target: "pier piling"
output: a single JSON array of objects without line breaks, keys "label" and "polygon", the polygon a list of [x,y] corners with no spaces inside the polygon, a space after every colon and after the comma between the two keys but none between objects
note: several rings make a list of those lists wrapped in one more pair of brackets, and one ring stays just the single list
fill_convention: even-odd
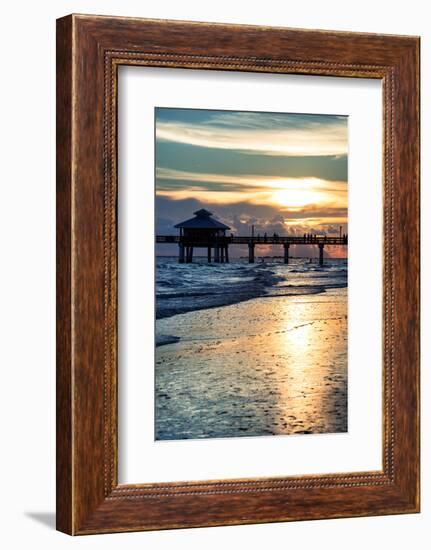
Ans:
[{"label": "pier piling", "polygon": [[192,246],[188,246],[187,248],[186,246],[186,263],[192,263],[193,259],[193,248]]},{"label": "pier piling", "polygon": [[180,243],[179,246],[179,263],[184,263],[185,259],[184,250],[184,245]]},{"label": "pier piling", "polygon": [[248,244],[249,252],[249,263],[254,263],[254,243],[250,243]]},{"label": "pier piling", "polygon": [[289,264],[289,252],[290,244],[288,243],[286,243],[282,246],[284,246],[284,262],[285,264]]},{"label": "pier piling", "polygon": [[323,266],[323,255],[324,245],[323,243],[319,243],[319,265],[322,266]]}]

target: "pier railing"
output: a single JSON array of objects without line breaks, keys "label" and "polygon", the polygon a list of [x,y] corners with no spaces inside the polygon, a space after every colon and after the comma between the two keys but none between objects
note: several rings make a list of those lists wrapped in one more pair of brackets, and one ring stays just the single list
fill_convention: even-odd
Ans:
[{"label": "pier railing", "polygon": [[196,246],[212,246],[216,244],[246,244],[250,245],[261,244],[281,244],[316,245],[320,244],[329,245],[348,245],[348,236],[334,237],[318,235],[288,236],[280,236],[276,235],[268,236],[234,236],[212,237],[209,239],[206,237],[189,237],[174,235],[156,235],[156,243],[167,243],[188,244]]}]

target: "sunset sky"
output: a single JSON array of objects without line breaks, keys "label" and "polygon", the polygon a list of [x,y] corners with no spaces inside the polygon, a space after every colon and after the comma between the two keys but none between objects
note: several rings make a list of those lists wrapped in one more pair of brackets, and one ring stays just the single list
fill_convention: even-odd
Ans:
[{"label": "sunset sky", "polygon": [[[255,225],[255,233],[285,235],[312,232],[338,234],[340,225],[343,232],[347,232],[347,163],[348,143],[347,120],[346,116],[156,108],[156,230],[158,234],[176,234],[173,225],[192,216],[195,210],[204,207],[213,212],[215,217],[230,226],[233,234],[250,235],[251,225]],[[327,250],[332,255],[338,255],[337,250]]]}]

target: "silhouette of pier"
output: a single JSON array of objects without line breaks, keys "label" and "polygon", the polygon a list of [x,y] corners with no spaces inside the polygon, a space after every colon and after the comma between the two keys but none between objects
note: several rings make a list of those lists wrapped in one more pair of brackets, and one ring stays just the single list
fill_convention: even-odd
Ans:
[{"label": "silhouette of pier", "polygon": [[337,237],[324,235],[306,234],[301,236],[263,235],[240,236],[226,235],[226,231],[230,228],[212,217],[211,213],[204,209],[195,212],[195,217],[174,226],[180,229],[180,235],[156,235],[157,244],[170,243],[176,243],[179,247],[179,263],[192,263],[194,248],[206,248],[208,262],[229,263],[229,246],[248,244],[248,259],[250,264],[255,262],[255,247],[261,245],[279,245],[283,247],[283,256],[285,265],[289,263],[289,251],[291,245],[304,245],[317,246],[319,250],[319,264],[323,266],[324,256],[324,246],[348,246],[348,235],[341,235]]},{"label": "silhouette of pier", "polygon": [[228,236],[214,237],[211,239],[203,239],[193,238],[176,235],[156,235],[156,243],[177,243],[179,246],[179,263],[190,263],[193,258],[193,252],[194,248],[206,248],[209,262],[213,261],[222,263],[229,262],[229,246],[247,244],[248,246],[248,255],[249,263],[254,263],[255,259],[255,247],[261,245],[279,245],[283,247],[283,251],[284,263],[289,264],[289,250],[291,245],[311,245],[318,246],[319,250],[319,262],[322,266],[324,261],[323,252],[325,246],[338,245],[346,246],[348,243],[348,239],[347,235],[338,237],[324,236],[311,234],[303,236]]}]

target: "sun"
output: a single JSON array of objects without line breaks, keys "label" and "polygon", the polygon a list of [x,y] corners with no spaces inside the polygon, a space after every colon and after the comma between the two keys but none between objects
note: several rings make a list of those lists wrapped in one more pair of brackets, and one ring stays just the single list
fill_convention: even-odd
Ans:
[{"label": "sun", "polygon": [[318,204],[321,200],[320,194],[311,190],[289,189],[280,189],[272,192],[271,202],[283,207],[300,208],[310,204]]}]

